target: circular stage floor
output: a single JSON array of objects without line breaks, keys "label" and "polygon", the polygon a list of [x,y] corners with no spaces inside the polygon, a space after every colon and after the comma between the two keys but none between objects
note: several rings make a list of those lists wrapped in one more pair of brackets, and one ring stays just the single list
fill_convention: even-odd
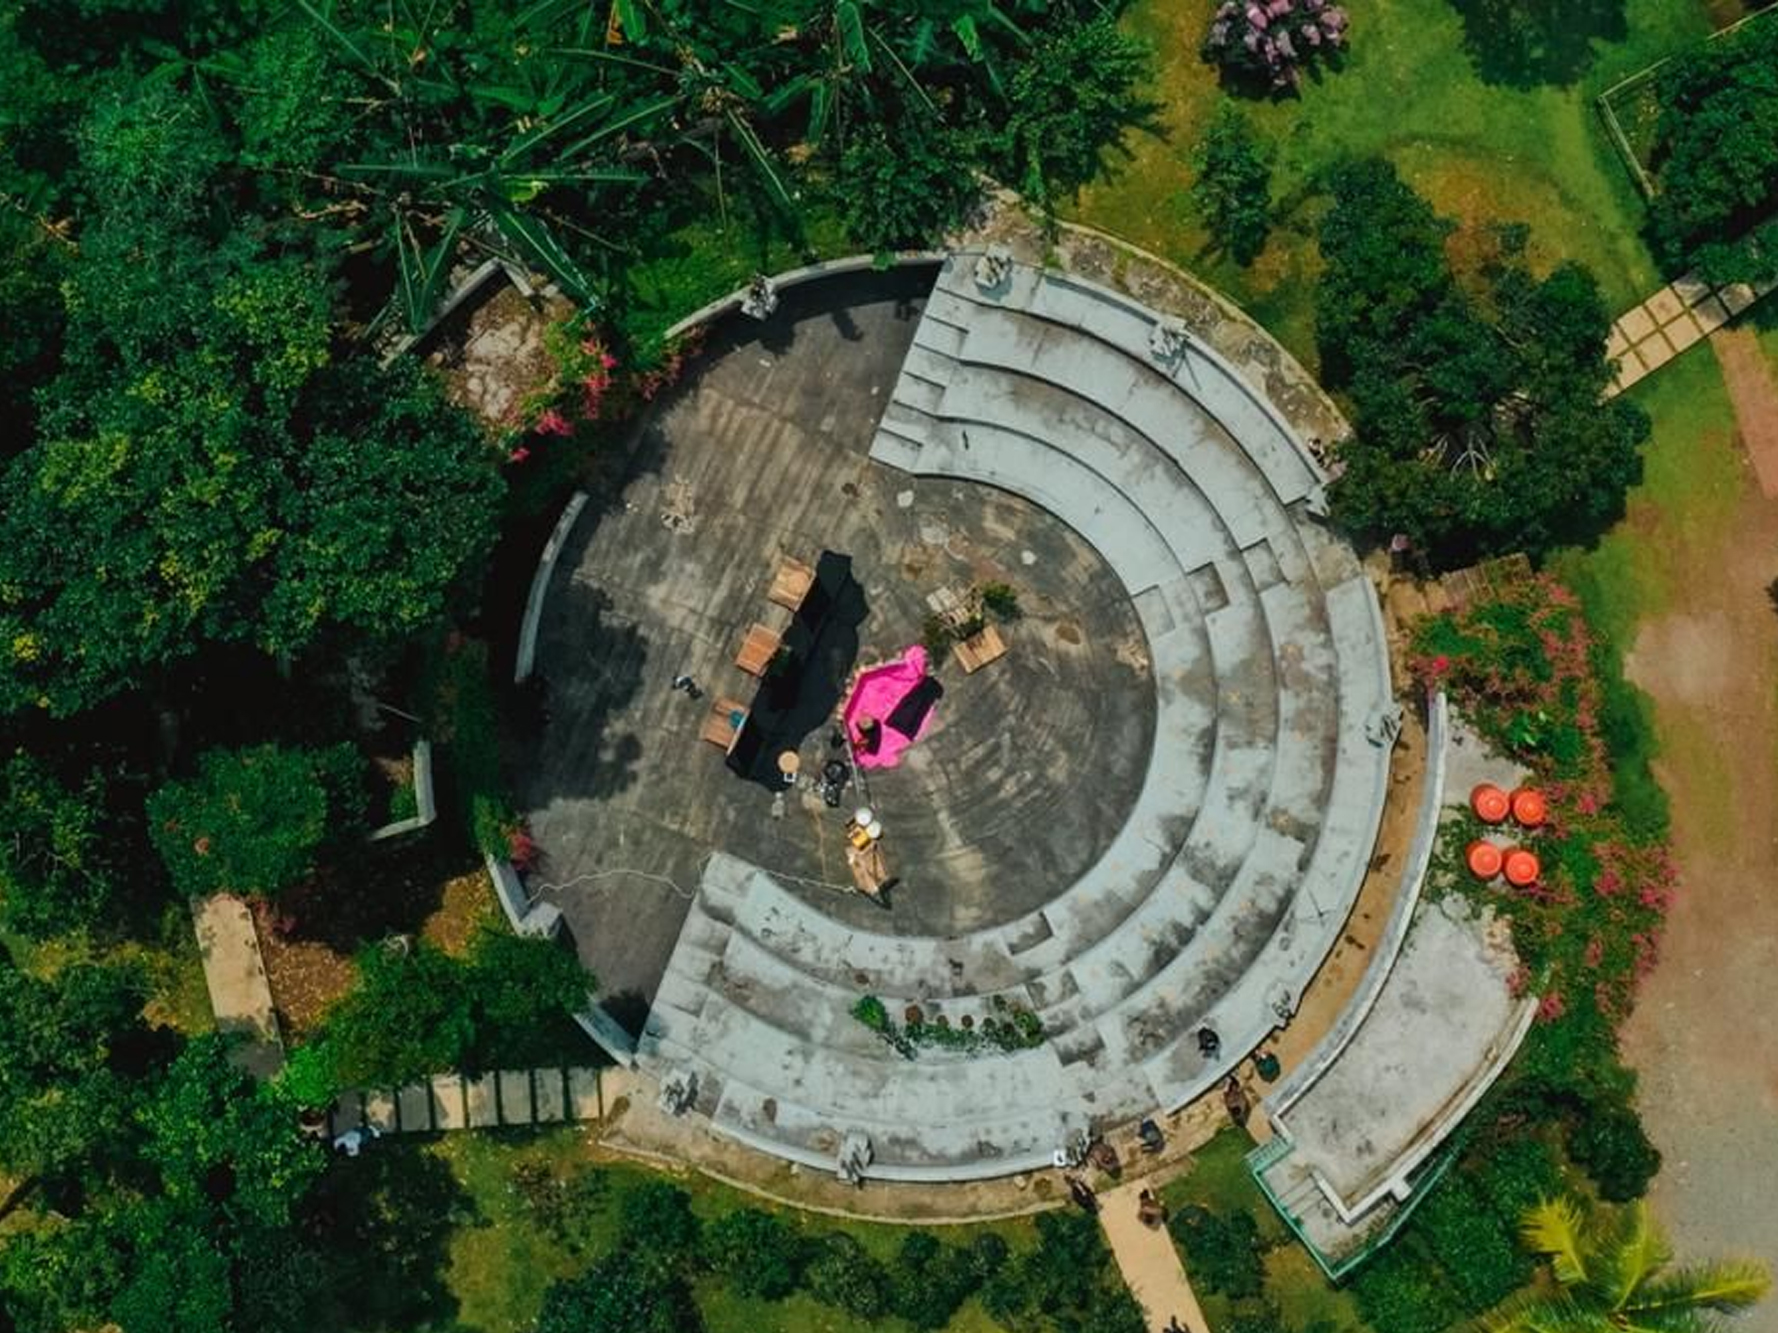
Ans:
[{"label": "circular stage floor", "polygon": [[[793,291],[766,325],[731,318],[603,482],[567,541],[543,606],[536,662],[548,685],[549,719],[519,772],[543,862],[526,887],[560,907],[613,1015],[635,1032],[640,1067],[688,1092],[691,1110],[737,1141],[819,1168],[868,1140],[872,1175],[911,1180],[970,1178],[1036,1169],[1075,1136],[1181,1106],[1210,1090],[1289,1018],[1340,932],[1371,860],[1397,726],[1378,599],[1350,547],[1327,526],[1322,467],[1262,391],[1183,327],[1123,295],[1063,273],[962,253],[937,268],[827,279]],[[891,659],[918,639],[933,602],[993,582],[1015,587],[1028,614],[1003,630],[1010,652],[972,676],[944,659],[936,722],[898,770],[871,775],[835,809],[801,785],[787,791],[737,778],[700,732],[756,689],[734,660],[751,625],[789,619],[766,595],[782,556],[814,564],[825,549],[849,556],[867,602],[859,665]],[[846,811],[866,802],[881,815],[893,890],[886,905],[854,892],[844,857]],[[806,775],[826,761],[828,725],[815,721],[797,756]],[[704,688],[697,700],[670,688],[683,671]],[[856,1018],[861,996],[875,997],[875,1027]]]},{"label": "circular stage floor", "polygon": [[[536,668],[547,684],[550,720],[517,777],[543,861],[531,887],[561,908],[609,1003],[627,1018],[653,997],[705,859],[718,848],[758,865],[821,912],[870,931],[949,937],[1018,919],[1050,901],[1100,857],[1124,821],[1143,781],[1153,737],[1154,693],[1143,634],[1124,588],[1095,551],[1057,518],[1027,501],[981,484],[911,477],[867,458],[875,425],[908,351],[932,270],[836,278],[789,292],[769,326],[734,317],[718,326],[677,391],[661,403],[629,458],[614,459],[559,560],[540,626]],[[869,771],[836,811],[805,787],[781,798],[732,774],[699,732],[716,697],[750,700],[756,683],[732,663],[748,625],[784,614],[765,600],[780,555],[813,563],[824,548],[849,555],[870,610],[861,632],[860,666],[894,657],[920,640],[930,594],[1003,581],[1019,593],[1022,617],[1001,629],[1008,655],[970,676],[948,658],[934,668],[944,690],[930,730],[895,769]],[[844,859],[846,813],[868,802],[883,820],[894,888],[885,907],[853,892]],[[828,757],[825,727],[801,746],[806,772]],[[690,673],[704,693],[695,701],[669,688],[678,672]]]}]

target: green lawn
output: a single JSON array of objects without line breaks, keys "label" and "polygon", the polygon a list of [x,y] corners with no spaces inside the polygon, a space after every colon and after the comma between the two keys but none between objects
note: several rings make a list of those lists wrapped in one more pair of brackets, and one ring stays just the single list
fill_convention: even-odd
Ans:
[{"label": "green lawn", "polygon": [[[1244,1162],[1253,1145],[1246,1135],[1230,1127],[1195,1154],[1190,1172],[1168,1183],[1160,1192],[1171,1213],[1193,1203],[1220,1214],[1245,1211],[1255,1219],[1262,1242],[1267,1246],[1265,1299],[1276,1304],[1289,1328],[1305,1329],[1322,1320],[1347,1333],[1369,1333],[1349,1292],[1332,1286],[1259,1190]],[[1217,1293],[1206,1291],[1200,1282],[1195,1288],[1212,1329],[1224,1327],[1237,1312],[1235,1304]]]},{"label": "green lawn", "polygon": [[1598,122],[1592,99],[1604,86],[1704,38],[1712,28],[1703,6],[1688,0],[1623,0],[1624,35],[1591,43],[1592,57],[1570,85],[1521,86],[1484,82],[1464,44],[1464,26],[1452,0],[1350,0],[1353,36],[1346,68],[1305,84],[1301,97],[1274,102],[1241,99],[1252,119],[1278,144],[1274,189],[1281,219],[1264,254],[1246,271],[1207,250],[1207,238],[1187,198],[1191,154],[1221,95],[1215,71],[1197,56],[1211,0],[1137,0],[1125,23],[1157,47],[1157,78],[1150,95],[1161,104],[1157,133],[1128,135],[1126,157],[1112,162],[1106,179],[1083,192],[1074,214],[1197,272],[1249,310],[1306,363],[1314,365],[1312,293],[1317,261],[1313,234],[1322,206],[1312,184],[1321,169],[1345,156],[1384,154],[1445,214],[1471,226],[1519,219],[1533,224],[1532,257],[1545,263],[1574,258],[1594,269],[1613,308],[1626,307],[1660,282],[1640,237],[1641,201]]},{"label": "green lawn", "polygon": [[[581,1271],[592,1258],[616,1244],[615,1205],[624,1188],[651,1177],[641,1166],[588,1164],[584,1130],[567,1127],[535,1134],[461,1134],[442,1136],[424,1149],[446,1164],[462,1192],[446,1247],[443,1285],[455,1302],[457,1324],[468,1333],[519,1333],[534,1321],[549,1283]],[[779,1303],[743,1298],[713,1278],[700,1281],[696,1295],[711,1333],[912,1333],[901,1320],[860,1321],[801,1293]],[[810,1237],[845,1229],[876,1257],[889,1261],[912,1228],[847,1222],[817,1214],[774,1209]],[[707,1221],[737,1208],[767,1206],[755,1197],[691,1173],[677,1181],[693,1195],[694,1210]],[[567,1239],[550,1225],[534,1186],[528,1191],[517,1183],[526,1171],[569,1183]],[[983,1226],[945,1227],[938,1233],[945,1244],[964,1245],[984,1229],[997,1231],[1015,1252],[1035,1244],[1033,1224],[1020,1221]],[[999,1333],[999,1327],[971,1300],[947,1327],[947,1333]]]},{"label": "green lawn", "polygon": [[[1650,414],[1653,430],[1643,454],[1643,479],[1628,497],[1625,519],[1592,549],[1566,551],[1552,563],[1557,574],[1584,599],[1592,623],[1622,651],[1631,647],[1637,622],[1667,613],[1698,573],[1700,554],[1710,550],[1728,530],[1746,485],[1742,449],[1736,437],[1733,412],[1717,363],[1702,344],[1633,387],[1630,396]],[[1768,335],[1774,354],[1778,359],[1778,336]]]}]

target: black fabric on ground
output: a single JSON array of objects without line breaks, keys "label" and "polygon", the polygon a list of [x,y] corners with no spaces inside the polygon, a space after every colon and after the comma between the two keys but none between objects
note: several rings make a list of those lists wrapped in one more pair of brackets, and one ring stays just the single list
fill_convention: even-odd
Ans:
[{"label": "black fabric on ground", "polygon": [[910,739],[916,737],[929,712],[943,694],[943,689],[937,679],[929,675],[924,677],[899,702],[884,724]]},{"label": "black fabric on ground", "polygon": [[768,670],[759,686],[745,727],[728,759],[729,767],[747,779],[777,791],[784,785],[777,761],[781,752],[798,749],[810,733],[828,724],[839,705],[860,648],[859,627],[870,613],[862,588],[851,575],[851,557],[824,550],[817,564],[815,584],[783,635],[784,660]]}]

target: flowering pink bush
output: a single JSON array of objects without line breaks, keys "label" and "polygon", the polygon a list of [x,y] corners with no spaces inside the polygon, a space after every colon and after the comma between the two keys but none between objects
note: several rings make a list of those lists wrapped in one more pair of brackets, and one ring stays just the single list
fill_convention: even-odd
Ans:
[{"label": "flowering pink bush", "polygon": [[1277,91],[1292,89],[1300,84],[1301,70],[1321,56],[1344,47],[1349,21],[1344,9],[1325,0],[1225,0],[1217,9],[1200,51],[1203,57],[1227,69],[1265,83]]}]

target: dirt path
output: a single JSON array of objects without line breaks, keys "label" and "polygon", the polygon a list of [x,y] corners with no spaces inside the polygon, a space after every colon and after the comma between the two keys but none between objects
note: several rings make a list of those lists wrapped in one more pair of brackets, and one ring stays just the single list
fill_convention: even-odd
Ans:
[{"label": "dirt path", "polygon": [[1755,333],[1750,328],[1740,327],[1719,331],[1710,341],[1735,406],[1738,427],[1762,493],[1769,499],[1778,499],[1778,385]]},{"label": "dirt path", "polygon": [[[1778,505],[1750,481],[1733,519],[1708,542],[1672,552],[1692,573],[1680,604],[1671,614],[1643,623],[1626,663],[1630,677],[1653,696],[1662,754],[1656,770],[1670,797],[1682,892],[1669,921],[1661,964],[1648,980],[1624,1036],[1625,1054],[1641,1073],[1640,1105],[1650,1133],[1666,1158],[1651,1198],[1684,1257],[1748,1252],[1778,1266],[1778,1208],[1771,1189],[1778,1176],[1778,1006],[1770,1001],[1770,983],[1778,973],[1778,652],[1778,617],[1766,590],[1778,572]],[[1743,433],[1766,440],[1778,464],[1778,398],[1765,363],[1750,367],[1732,334],[1721,355]],[[1750,1333],[1778,1333],[1778,1306],[1769,1302],[1742,1325]]]},{"label": "dirt path", "polygon": [[1147,1315],[1149,1327],[1163,1330],[1174,1317],[1193,1333],[1203,1333],[1208,1327],[1167,1229],[1147,1227],[1138,1218],[1138,1196],[1143,1184],[1137,1182],[1100,1194],[1100,1219],[1105,1236],[1129,1289]]}]

